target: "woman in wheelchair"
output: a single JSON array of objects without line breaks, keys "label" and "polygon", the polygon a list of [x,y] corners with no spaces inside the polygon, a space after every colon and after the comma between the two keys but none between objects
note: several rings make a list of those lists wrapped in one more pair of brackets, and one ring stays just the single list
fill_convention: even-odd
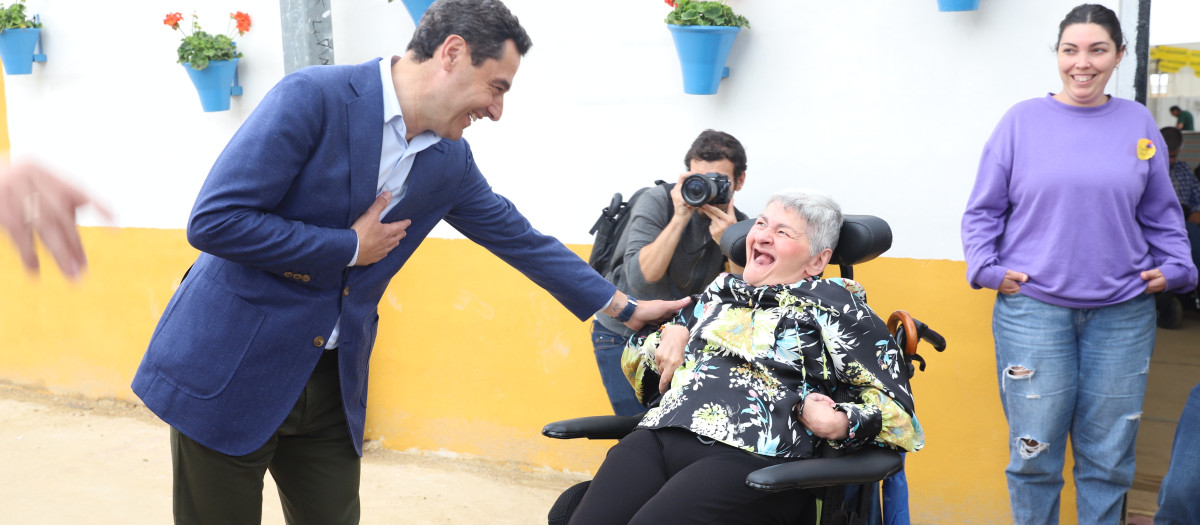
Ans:
[{"label": "woman in wheelchair", "polygon": [[878,446],[916,452],[923,446],[924,435],[915,417],[902,357],[884,322],[867,306],[862,285],[844,278],[820,279],[836,244],[843,219],[838,204],[823,194],[804,190],[790,190],[773,195],[746,238],[747,262],[743,276],[721,274],[691,305],[660,327],[647,327],[631,338],[624,355],[625,370],[643,402],[653,393],[664,393],[658,405],[647,412],[637,428],[611,449],[571,519],[570,524],[793,523],[814,498],[806,491],[760,492],[745,486],[746,474],[763,467],[806,458],[837,456],[857,447]]}]

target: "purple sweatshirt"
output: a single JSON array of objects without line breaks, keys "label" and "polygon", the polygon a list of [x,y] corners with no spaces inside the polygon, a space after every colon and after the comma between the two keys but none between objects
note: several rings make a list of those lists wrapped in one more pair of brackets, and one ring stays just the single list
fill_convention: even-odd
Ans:
[{"label": "purple sweatshirt", "polygon": [[[1159,267],[1167,281],[1168,291],[1187,291],[1197,284],[1197,271],[1191,260],[1180,205],[1170,182],[1166,148],[1158,127],[1146,108],[1134,102],[1114,97],[1100,107],[1072,107],[1049,96],[1020,102],[1004,115],[984,148],[975,184],[962,220],[962,238],[970,286],[998,289],[1008,268],[1028,275],[1030,280],[1022,285],[1022,294],[1047,303],[1070,308],[1088,308],[1119,304],[1145,291],[1146,283],[1138,274]],[[1139,158],[1139,140],[1149,138],[1155,151],[1147,160]]]}]

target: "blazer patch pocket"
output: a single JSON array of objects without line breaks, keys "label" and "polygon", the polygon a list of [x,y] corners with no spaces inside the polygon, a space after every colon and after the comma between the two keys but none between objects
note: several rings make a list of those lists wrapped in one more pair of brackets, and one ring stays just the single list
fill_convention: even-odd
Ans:
[{"label": "blazer patch pocket", "polygon": [[179,292],[188,294],[187,300],[179,302],[161,327],[150,350],[153,354],[156,367],[163,378],[187,394],[202,399],[209,399],[217,396],[226,389],[258,334],[266,316],[261,310],[213,281],[202,274],[191,282],[188,290]]}]

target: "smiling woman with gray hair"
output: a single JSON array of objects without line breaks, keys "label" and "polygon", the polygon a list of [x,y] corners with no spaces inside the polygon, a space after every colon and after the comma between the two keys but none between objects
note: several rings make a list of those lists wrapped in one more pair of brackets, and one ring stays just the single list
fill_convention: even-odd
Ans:
[{"label": "smiling woman with gray hair", "polygon": [[794,523],[814,500],[808,492],[761,493],[745,486],[745,475],[762,467],[874,445],[913,452],[923,447],[923,433],[913,413],[913,402],[899,352],[884,323],[867,305],[861,285],[845,278],[820,279],[837,242],[843,218],[838,205],[829,196],[810,190],[788,190],[774,195],[746,237],[747,263],[743,275],[722,274],[670,322],[641,330],[627,346],[624,358],[625,371],[637,390],[648,374],[660,373],[661,403],[648,411],[636,430],[613,447],[572,517],[571,524],[652,523]]}]

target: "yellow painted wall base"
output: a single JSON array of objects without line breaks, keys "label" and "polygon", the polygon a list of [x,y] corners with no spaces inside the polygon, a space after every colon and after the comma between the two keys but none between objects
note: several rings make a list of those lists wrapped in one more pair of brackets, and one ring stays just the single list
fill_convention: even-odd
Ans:
[{"label": "yellow painted wall base", "polygon": [[[380,331],[373,357],[366,436],[390,448],[442,451],[481,456],[529,467],[594,472],[610,443],[552,440],[539,436],[542,426],[552,420],[608,413],[609,408],[596,368],[588,334],[590,323],[578,321],[547,294],[493,256],[468,241],[428,239],[393,282],[380,305]],[[0,379],[66,393],[135,400],[128,386],[154,327],[181,276],[196,255],[180,230],[83,228],[91,269],[81,283],[64,282],[43,252],[43,276],[31,280],[11,249],[0,249],[0,329],[8,338],[0,348]],[[944,335],[950,343],[944,354],[923,350],[930,367],[913,380],[918,416],[927,434],[927,449],[907,456],[914,523],[1011,523],[1003,471],[1007,460],[1007,430],[997,391],[990,325],[992,294],[967,288],[963,262],[882,258],[855,269],[857,279],[866,286],[871,306],[885,319],[894,309],[905,309]],[[1073,488],[1069,482],[1062,505],[1064,523],[1073,523]],[[583,256],[591,247],[573,246]]]},{"label": "yellow painted wall base", "polygon": [[57,392],[72,392],[88,396],[136,400],[128,386],[151,334],[174,289],[198,253],[188,245],[182,230],[83,228],[81,233],[88,256],[89,269],[78,284],[64,280],[48,253],[40,250],[41,276],[32,278],[22,267],[14,249],[0,248],[0,287],[5,297],[0,303],[0,332],[7,335],[7,344],[0,346],[0,378],[16,383],[39,386]]}]

